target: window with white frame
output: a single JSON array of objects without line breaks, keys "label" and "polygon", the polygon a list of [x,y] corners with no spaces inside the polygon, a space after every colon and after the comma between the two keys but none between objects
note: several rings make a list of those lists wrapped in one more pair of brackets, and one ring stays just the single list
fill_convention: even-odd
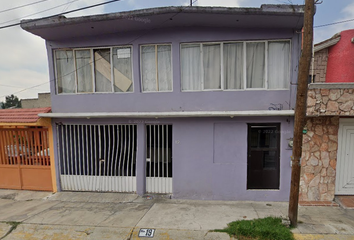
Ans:
[{"label": "window with white frame", "polygon": [[143,92],[161,92],[172,91],[172,77],[171,54],[171,45],[166,44],[162,44],[156,45],[145,45],[141,46],[141,72],[142,86]]},{"label": "window with white frame", "polygon": [[69,93],[82,93],[105,92],[133,92],[132,67],[132,46],[121,46],[119,47],[100,48],[60,50],[61,49],[55,51],[56,78],[57,92],[58,94]]},{"label": "window with white frame", "polygon": [[191,43],[181,44],[181,71],[182,91],[219,90],[252,89],[288,89],[290,81],[290,40],[280,40],[278,41],[259,41],[237,42],[209,43]]}]

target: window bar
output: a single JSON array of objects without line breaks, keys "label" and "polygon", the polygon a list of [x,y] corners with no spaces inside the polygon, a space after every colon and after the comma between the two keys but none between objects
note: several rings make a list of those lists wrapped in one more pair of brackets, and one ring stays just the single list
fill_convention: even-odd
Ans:
[{"label": "window bar", "polygon": [[91,156],[91,174],[89,175],[94,176],[94,157],[93,150],[95,145],[93,145],[93,139],[94,125],[90,125],[89,128],[90,136],[90,140]]},{"label": "window bar", "polygon": [[26,148],[28,152],[27,158],[26,161],[26,165],[29,165],[32,157],[31,146],[30,139],[29,135],[30,135],[28,130],[27,129],[24,133],[24,136],[26,144]]},{"label": "window bar", "polygon": [[149,160],[150,158],[149,165],[149,175],[150,179],[152,177],[151,173],[152,161],[153,160],[152,157],[152,125],[149,125],[150,131],[149,130],[150,138],[150,153]]},{"label": "window bar", "polygon": [[62,156],[61,151],[64,151],[64,146],[59,144],[61,143],[60,139],[63,139],[63,135],[60,135],[61,130],[62,129],[58,127],[60,126],[56,124],[57,143],[58,161],[59,169],[59,173],[61,176],[64,170],[63,168],[62,170]]},{"label": "window bar", "polygon": [[[73,152],[72,145],[73,147],[72,138],[72,132],[73,130],[71,125],[67,125],[68,132],[69,137],[67,138],[69,138],[70,154],[70,158],[68,158],[68,164],[72,165],[71,166],[71,175],[74,176],[74,165],[73,156]],[[72,188],[76,186],[75,185],[73,181],[73,179],[71,176],[70,181],[70,182],[72,186]]]},{"label": "window bar", "polygon": [[30,129],[30,137],[31,149],[32,153],[31,154],[31,158],[30,165],[33,165],[36,159],[35,146],[35,137],[34,130],[32,129]]},{"label": "window bar", "polygon": [[26,165],[29,165],[30,159],[32,154],[31,152],[30,145],[28,130],[27,130],[23,132],[24,136],[24,137],[26,145],[27,156],[26,157]]},{"label": "window bar", "polygon": [[[86,168],[84,168],[84,175],[89,176],[89,164],[90,166],[89,157],[89,139],[88,135],[89,137],[88,130],[89,126],[87,125],[85,125],[85,139],[86,137],[85,144],[85,149],[83,150],[86,154],[85,153],[86,163]],[[89,189],[89,186],[88,187]]]},{"label": "window bar", "polygon": [[[123,145],[124,147],[123,142],[123,130],[122,125],[118,125],[119,129],[120,150],[119,155],[119,160],[118,169],[119,177],[123,176],[122,175],[121,166],[122,168],[122,161]],[[119,180],[120,178],[119,185],[119,191],[123,190],[122,189],[122,182],[120,177]]]},{"label": "window bar", "polygon": [[13,147],[10,141],[10,131],[5,131],[5,138],[6,146],[8,146],[7,149],[6,149],[9,161],[9,164],[12,165],[13,165]]},{"label": "window bar", "polygon": [[119,137],[119,126],[117,125],[115,125],[116,130],[113,132],[116,132],[116,135],[117,141],[115,145],[117,146],[115,146],[116,152],[115,156],[114,169],[114,176],[119,176],[119,174],[117,174],[117,164],[118,160],[119,148],[119,142],[120,144]]},{"label": "window bar", "polygon": [[9,159],[7,147],[6,140],[6,130],[2,131],[1,131],[0,137],[1,135],[1,141],[4,145],[5,146],[1,149],[4,149],[3,155],[4,157],[4,164],[8,165],[9,163],[10,165]]},{"label": "window bar", "polygon": [[7,157],[8,163],[8,164],[12,165],[13,164],[12,157],[13,156],[11,144],[9,140],[10,136],[9,138],[9,131],[7,130],[5,130],[4,135],[5,145],[8,146],[6,150]]},{"label": "window bar", "polygon": [[30,165],[33,165],[38,162],[37,151],[37,145],[36,141],[37,141],[35,129],[33,129],[32,131],[31,129],[32,137],[32,146],[33,150],[32,157],[32,161]]},{"label": "window bar", "polygon": [[223,49],[224,45],[223,43],[220,43],[220,69],[221,73],[220,71],[221,77],[221,90],[224,90],[225,81],[224,78],[224,53]]},{"label": "window bar", "polygon": [[265,67],[264,65],[265,69],[265,81],[264,88],[267,89],[268,89],[268,41],[266,41],[265,44]]},{"label": "window bar", "polygon": [[14,142],[17,149],[16,160],[18,165],[19,164],[21,163],[21,159],[22,151],[21,146],[19,141],[18,130],[16,129],[15,128],[13,132],[14,138]]},{"label": "window bar", "polygon": [[47,142],[46,137],[47,137],[46,133],[46,129],[42,129],[41,133],[42,141],[42,149],[41,154],[43,158],[43,164],[44,166],[48,166],[47,153],[48,151],[47,146]]},{"label": "window bar", "polygon": [[17,165],[20,163],[20,156],[21,152],[20,150],[20,146],[18,142],[17,130],[13,130],[12,133],[13,140],[13,144],[15,148],[16,151],[15,152],[14,158]]},{"label": "window bar", "polygon": [[99,159],[100,161],[100,158],[98,154],[97,147],[98,142],[97,141],[98,127],[97,125],[93,125],[93,137],[94,147],[93,149],[94,155],[92,156],[93,158],[95,169],[94,167],[94,172],[93,176],[96,176],[92,179],[95,179],[93,183],[91,183],[95,186],[94,189],[95,190],[97,189],[98,175],[98,165],[100,164]]},{"label": "window bar", "polygon": [[41,153],[41,150],[43,138],[42,140],[41,137],[42,129],[37,129],[36,133],[37,137],[37,155],[39,159],[39,164],[42,165],[44,164],[44,159]]},{"label": "window bar", "polygon": [[0,165],[6,165],[6,157],[5,153],[6,149],[6,145],[4,145],[3,136],[2,138],[3,134],[3,131],[0,130]]},{"label": "window bar", "polygon": [[[166,125],[163,125],[162,128],[162,145],[161,147],[162,151],[161,149],[162,159],[162,177],[166,177],[165,172],[165,168],[166,154],[165,156],[166,151],[165,146],[166,148],[165,143],[165,139],[164,135],[165,133],[165,129]],[[164,190],[165,192],[165,189]]]},{"label": "window bar", "polygon": [[167,155],[166,153],[167,159],[167,177],[169,177],[169,165],[168,167],[169,161],[169,125],[167,125],[166,128],[166,133],[167,149]]},{"label": "window bar", "polygon": [[[86,172],[85,176],[90,176],[90,165],[91,167],[91,172],[92,170],[92,153],[90,154],[90,148],[92,152],[92,137],[90,137],[91,133],[91,127],[90,125],[86,125],[86,145],[85,143],[86,148],[85,153],[86,151],[86,167],[87,165]],[[91,180],[88,180],[87,183],[87,189],[91,189],[91,186],[92,178],[90,177],[87,178]]]},{"label": "window bar", "polygon": [[4,151],[5,159],[6,159],[5,161],[7,165],[10,165],[11,164],[10,155],[9,156],[10,152],[10,149],[8,149],[9,144],[7,142],[7,130],[4,130],[2,133],[2,139],[4,143]]},{"label": "window bar", "polygon": [[109,142],[109,145],[111,149],[109,156],[109,168],[107,170],[107,175],[110,176],[110,186],[111,186],[110,190],[112,190],[114,189],[113,185],[113,169],[114,151],[114,145],[115,141],[114,136],[114,125],[109,125],[108,129],[109,129],[108,133],[111,139]]},{"label": "window bar", "polygon": [[[103,161],[101,163],[101,176],[106,176],[106,170],[107,152],[107,148],[106,141],[107,143],[106,134],[106,127],[105,125],[101,126],[103,125],[100,126],[101,131],[103,131],[102,135],[103,137],[101,141],[102,141],[102,159]],[[100,178],[100,189],[103,190],[106,186],[106,177],[102,177],[104,178]]]},{"label": "window bar", "polygon": [[41,139],[42,144],[41,149],[42,149],[39,153],[41,156],[43,160],[42,163],[43,166],[47,166],[46,153],[47,152],[46,145],[46,138],[45,129],[41,129],[41,131],[39,132]]},{"label": "window bar", "polygon": [[[158,191],[158,181],[156,181],[156,177],[158,177],[158,164],[159,166],[158,159],[159,161],[158,156],[158,125],[154,125],[154,150],[155,154],[154,161],[154,171],[155,183],[154,188],[155,186],[154,192]],[[156,164],[157,166],[157,172],[156,169]]]},{"label": "window bar", "polygon": [[21,149],[21,151],[17,154],[19,154],[19,158],[20,160],[19,164],[21,164],[25,165],[24,158],[24,154],[26,153],[26,149],[25,149],[23,144],[22,141],[21,132],[23,132],[19,129],[16,129],[16,138],[19,145]]},{"label": "window bar", "polygon": [[[77,131],[77,153],[78,157],[76,161],[78,164],[78,169],[79,169],[78,173],[79,177],[81,175],[83,175],[81,169],[82,171],[81,163],[83,163],[82,158],[81,150],[80,146],[82,146],[82,144],[81,144],[83,140],[84,139],[80,139],[80,126],[83,126],[81,125],[76,125]],[[79,180],[81,187],[82,185],[82,179],[81,177],[77,179]],[[83,190],[83,188],[80,189]]]},{"label": "window bar", "polygon": [[80,162],[78,150],[78,143],[79,141],[78,136],[79,132],[78,129],[78,125],[72,125],[73,127],[73,133],[74,151],[74,157],[73,161],[75,162],[75,176],[77,176],[73,179],[75,179],[77,188],[79,188],[79,190],[82,190],[81,183],[81,179],[77,177],[80,176],[79,168]]},{"label": "window bar", "polygon": [[200,75],[201,79],[199,79],[201,82],[201,90],[204,90],[204,76],[203,61],[203,45],[204,44],[200,43],[200,60],[201,58],[200,63],[201,73]]},{"label": "window bar", "polygon": [[114,162],[114,152],[116,148],[115,147],[115,130],[114,132],[115,125],[111,125],[111,131],[110,131],[112,135],[112,143],[110,143],[112,146],[112,150],[110,158],[111,160],[111,168],[110,166],[111,171],[110,176],[114,176],[113,168]]},{"label": "window bar", "polygon": [[[65,146],[67,147],[63,148],[63,162],[64,168],[65,170],[64,175],[69,175],[69,170],[70,168],[68,158],[69,160],[69,145],[68,134],[67,130],[66,125],[62,125],[61,128],[63,133],[62,142],[63,145],[67,145]],[[64,131],[65,133],[65,137],[66,141],[64,141]]]},{"label": "window bar", "polygon": [[38,129],[35,130],[36,142],[35,140],[36,146],[36,155],[37,161],[36,163],[40,165],[42,165],[42,161],[43,161],[42,157],[40,153],[40,130]]},{"label": "window bar", "polygon": [[2,132],[2,136],[5,147],[4,145],[4,153],[6,160],[6,164],[9,165],[11,164],[10,155],[9,156],[10,152],[10,149],[6,146],[10,146],[9,145],[7,141],[7,130],[5,130]]},{"label": "window bar", "polygon": [[160,152],[160,127],[162,126],[158,125],[156,126],[157,128],[157,147],[158,145],[157,152],[158,168],[157,174],[158,172],[157,176],[160,177],[160,159],[161,161],[160,157],[161,159]]},{"label": "window bar", "polygon": [[132,178],[130,182],[131,182],[131,190],[132,192],[134,188],[133,179],[133,166],[135,165],[136,161],[135,146],[135,142],[136,138],[135,133],[135,126],[134,124],[132,128],[133,134],[132,132],[133,137],[132,142],[132,163],[133,161],[131,168],[131,173],[130,175]]},{"label": "window bar", "polygon": [[[122,176],[126,177],[126,173],[125,169],[127,166],[127,149],[128,151],[127,147],[128,143],[127,145],[127,125],[123,125],[124,127],[124,150],[123,161]],[[123,187],[122,191],[126,191],[126,185],[124,181],[122,181],[123,185],[121,186]]]},{"label": "window bar", "polygon": [[156,125],[152,125],[153,131],[152,130],[153,134],[152,138],[153,144],[153,148],[152,150],[154,151],[153,158],[151,158],[152,171],[151,180],[152,192],[155,192],[155,184],[154,177],[156,177]]},{"label": "window bar", "polygon": [[6,149],[6,145],[4,145],[4,142],[2,138],[3,133],[4,132],[0,130],[0,165],[5,165],[6,163],[6,157],[5,153]]},{"label": "window bar", "polygon": [[[128,136],[127,134],[126,138],[128,141],[128,146],[127,159],[126,176],[127,177],[129,177],[129,170],[131,166],[131,161],[132,163],[131,158],[131,125],[126,126],[128,127]],[[126,181],[126,191],[129,191],[129,181]]]},{"label": "window bar", "polygon": [[14,130],[13,129],[12,134],[13,140],[12,138],[14,150],[15,154],[12,156],[14,156],[14,160],[18,166],[20,160],[20,156],[19,158],[20,152],[19,145],[17,139],[18,139],[16,135],[16,131]]},{"label": "window bar", "polygon": [[23,165],[27,165],[27,162],[28,148],[27,148],[25,140],[24,135],[25,130],[19,130],[20,141],[21,145],[22,151],[24,151],[22,155],[22,163]]},{"label": "window bar", "polygon": [[247,58],[247,51],[246,42],[243,42],[243,82],[244,84],[243,89],[247,89],[247,66],[246,68],[247,62],[246,64]]},{"label": "window bar", "polygon": [[[79,163],[80,169],[81,167],[80,174],[82,176],[86,176],[85,172],[85,168],[86,170],[88,166],[86,164],[87,159],[85,155],[86,155],[85,146],[87,143],[87,141],[85,139],[85,125],[80,125],[78,126],[81,131],[81,138],[79,138],[79,143],[80,148],[78,150],[80,155],[79,160],[80,161]],[[86,184],[87,186],[87,181],[83,178],[85,177],[82,177],[80,178],[82,182],[83,190],[87,190]]]},{"label": "window bar", "polygon": [[45,148],[45,135],[44,131],[46,130],[42,129],[38,131],[39,139],[40,140],[39,143],[39,148],[38,155],[40,156],[41,160],[41,165],[44,166],[46,165],[46,161],[44,153],[45,149],[44,146]]},{"label": "window bar", "polygon": [[[87,159],[85,156],[85,146],[87,143],[87,141],[83,139],[85,139],[85,130],[84,132],[85,125],[80,125],[78,126],[81,131],[81,137],[79,140],[80,148],[78,149],[80,157],[79,156],[80,175],[85,176],[86,176],[85,171],[85,170],[87,167],[86,163]],[[82,182],[83,190],[87,190],[87,181],[82,177],[80,178]]]},{"label": "window bar", "polygon": [[105,160],[104,165],[104,169],[103,176],[105,176],[106,177],[102,178],[102,182],[103,182],[101,186],[103,191],[106,191],[109,186],[108,184],[109,184],[109,163],[110,145],[109,126],[110,125],[105,125],[103,126],[104,134],[104,139],[103,137],[104,145],[104,158]]},{"label": "window bar", "polygon": [[158,53],[157,49],[158,49],[157,45],[155,45],[155,58],[156,74],[156,89],[157,87],[156,91],[159,91],[159,87],[158,76]]},{"label": "window bar", "polygon": [[111,166],[111,171],[110,175],[112,180],[111,179],[111,183],[113,187],[112,189],[116,190],[117,192],[117,181],[115,177],[116,177],[115,171],[116,163],[116,159],[118,148],[117,150],[116,143],[116,137],[117,137],[115,129],[116,127],[116,125],[112,125],[112,136],[113,140],[112,147]]}]

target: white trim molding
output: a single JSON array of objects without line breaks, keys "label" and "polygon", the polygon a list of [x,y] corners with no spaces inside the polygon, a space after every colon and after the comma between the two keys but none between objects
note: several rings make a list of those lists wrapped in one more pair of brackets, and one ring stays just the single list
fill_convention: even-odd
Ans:
[{"label": "white trim molding", "polygon": [[81,113],[42,113],[38,114],[39,117],[54,118],[118,118],[116,117],[127,118],[131,117],[140,118],[158,118],[193,117],[232,117],[255,116],[294,116],[294,110],[255,110],[251,111],[199,111],[161,112],[103,112]]}]

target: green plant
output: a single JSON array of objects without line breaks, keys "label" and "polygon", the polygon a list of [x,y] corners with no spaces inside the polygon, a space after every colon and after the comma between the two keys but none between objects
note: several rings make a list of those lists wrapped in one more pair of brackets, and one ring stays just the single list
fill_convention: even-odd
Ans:
[{"label": "green plant", "polygon": [[227,228],[223,229],[213,230],[219,232],[227,232],[230,236],[234,236],[241,240],[244,239],[270,240],[294,240],[293,235],[289,228],[283,225],[281,218],[273,217],[267,217],[267,218],[251,220],[242,220],[229,223]]},{"label": "green plant", "polygon": [[5,224],[11,225],[11,227],[8,231],[4,236],[0,238],[0,240],[5,238],[7,236],[13,231],[17,228],[17,226],[21,224],[21,222],[9,221],[4,223],[7,223]]}]

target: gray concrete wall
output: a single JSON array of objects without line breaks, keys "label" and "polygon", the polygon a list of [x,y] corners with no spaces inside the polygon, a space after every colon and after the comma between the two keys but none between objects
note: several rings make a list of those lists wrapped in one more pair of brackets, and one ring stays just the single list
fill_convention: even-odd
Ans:
[{"label": "gray concrete wall", "polygon": [[23,99],[21,100],[22,108],[38,108],[51,107],[51,97],[50,93],[38,93],[38,98],[34,99]]}]

